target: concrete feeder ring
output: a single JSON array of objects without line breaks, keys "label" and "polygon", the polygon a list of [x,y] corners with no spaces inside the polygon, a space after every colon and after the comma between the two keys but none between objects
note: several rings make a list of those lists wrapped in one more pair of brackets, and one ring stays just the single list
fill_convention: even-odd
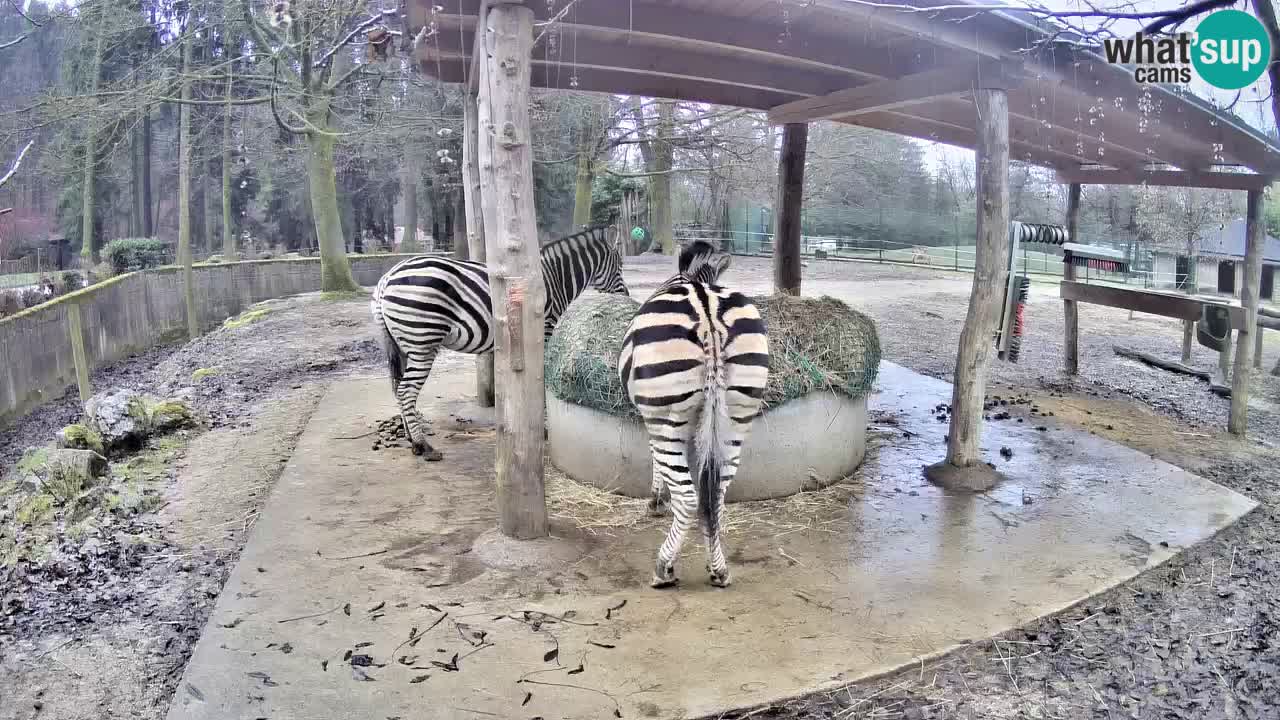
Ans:
[{"label": "concrete feeder ring", "polygon": [[[865,458],[867,426],[867,395],[873,386],[880,355],[878,338],[871,320],[834,298],[753,297],[769,331],[771,355],[770,382],[765,394],[766,410],[753,424],[737,474],[726,499],[731,502],[776,498],[826,486],[851,474]],[[622,337],[640,304],[626,296],[589,294],[576,301],[567,311],[547,345],[545,376],[548,438],[551,462],[573,480],[631,497],[649,498],[652,474],[648,437],[644,424],[628,400],[617,375],[616,360]]]}]

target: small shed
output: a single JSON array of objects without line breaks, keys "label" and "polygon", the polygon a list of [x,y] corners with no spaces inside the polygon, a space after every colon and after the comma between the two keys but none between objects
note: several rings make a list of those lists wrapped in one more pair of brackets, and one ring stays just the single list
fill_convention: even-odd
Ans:
[{"label": "small shed", "polygon": [[[1180,89],[1136,83],[1131,69],[1114,64],[1057,23],[967,0],[599,0],[409,0],[405,9],[418,67],[430,76],[466,86],[463,176],[472,258],[488,262],[497,335],[493,374],[497,376],[499,431],[496,471],[501,529],[517,539],[546,536],[543,472],[542,284],[534,218],[529,106],[531,87],[629,94],[764,110],[782,130],[775,224],[775,289],[781,293],[800,294],[800,225],[808,123],[824,118],[975,150],[977,214],[974,284],[958,348],[947,453],[940,465],[981,476],[987,466],[981,450],[982,404],[1008,269],[1009,161],[1018,160],[1053,168],[1070,189],[1066,226],[1075,233],[1083,184],[1171,185],[1248,191],[1247,245],[1229,429],[1243,435],[1261,268],[1263,191],[1280,172],[1280,145],[1239,119]],[[1076,373],[1077,300],[1065,298],[1067,372]]]},{"label": "small shed", "polygon": [[[1171,248],[1158,248],[1153,251],[1153,284],[1158,287],[1185,289],[1189,280],[1194,277],[1195,293],[1214,293],[1238,298],[1243,286],[1247,244],[1247,221],[1243,218],[1237,218],[1211,230],[1199,243],[1195,273],[1190,272],[1190,256]],[[1280,241],[1267,233],[1264,239],[1260,288],[1260,299],[1272,301],[1274,293],[1274,276],[1276,267],[1280,265]]]}]

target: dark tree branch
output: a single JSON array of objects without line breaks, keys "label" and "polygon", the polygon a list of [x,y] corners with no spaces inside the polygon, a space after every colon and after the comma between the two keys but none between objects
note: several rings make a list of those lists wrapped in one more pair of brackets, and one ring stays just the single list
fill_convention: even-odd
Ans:
[{"label": "dark tree branch", "polygon": [[379,14],[360,23],[336,44],[313,63],[313,67],[320,68],[330,61],[334,55],[349,44],[362,33],[381,23],[385,17],[397,15],[397,10],[383,9]]}]

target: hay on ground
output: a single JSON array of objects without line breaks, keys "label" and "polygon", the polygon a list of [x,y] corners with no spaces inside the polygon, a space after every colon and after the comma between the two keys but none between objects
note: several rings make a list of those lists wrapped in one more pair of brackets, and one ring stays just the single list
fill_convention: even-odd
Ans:
[{"label": "hay on ground", "polygon": [[[834,391],[857,399],[871,392],[882,353],[873,320],[841,301],[830,297],[813,298],[776,295],[752,298],[766,323],[770,345],[770,376],[764,399],[767,408],[819,391]],[[640,306],[633,298],[619,295],[588,295],[577,300],[562,317],[545,350],[545,378],[548,387],[557,398],[614,415],[640,417],[626,396],[617,371],[617,359],[626,329]]]}]

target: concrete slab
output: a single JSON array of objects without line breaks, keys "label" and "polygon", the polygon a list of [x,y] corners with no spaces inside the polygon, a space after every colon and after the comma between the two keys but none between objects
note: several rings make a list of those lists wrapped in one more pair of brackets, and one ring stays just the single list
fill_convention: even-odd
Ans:
[{"label": "concrete slab", "polygon": [[[722,591],[706,583],[700,546],[689,545],[679,568],[683,585],[663,592],[646,587],[662,529],[657,523],[604,540],[555,522],[552,539],[527,546],[496,538],[491,465],[493,426],[473,404],[470,362],[443,362],[424,395],[424,414],[432,420],[445,461],[427,464],[401,451],[370,451],[370,437],[356,437],[395,411],[385,378],[336,382],[320,405],[266,506],[193,656],[168,715],[170,720],[244,718],[686,718],[774,700],[882,673],[1066,607],[1156,565],[1226,526],[1256,505],[1243,496],[1129,449],[1066,427],[1044,432],[1012,423],[989,424],[984,441],[993,458],[1004,445],[1015,454],[1000,466],[1011,482],[984,495],[948,495],[924,481],[920,468],[942,458],[945,428],[928,410],[949,398],[949,385],[885,362],[871,406],[873,424],[892,416],[898,424],[877,435],[837,517],[790,534],[745,522],[727,538],[736,584]],[[754,502],[731,506],[729,513],[749,513]],[[352,668],[364,654],[374,665]]]}]

